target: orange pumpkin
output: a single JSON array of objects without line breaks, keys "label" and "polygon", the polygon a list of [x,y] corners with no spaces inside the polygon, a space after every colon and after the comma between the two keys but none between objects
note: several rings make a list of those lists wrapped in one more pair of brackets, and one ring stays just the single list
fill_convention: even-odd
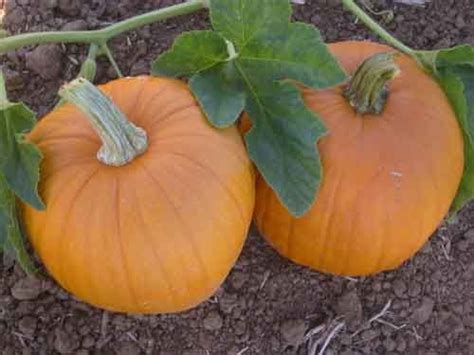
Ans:
[{"label": "orange pumpkin", "polygon": [[[43,118],[28,137],[38,145],[44,155],[41,172],[40,192],[47,206],[46,211],[38,211],[26,205],[22,207],[24,224],[34,248],[50,273],[64,288],[88,303],[113,311],[140,313],[157,313],[183,311],[198,304],[211,295],[223,281],[239,255],[252,217],[254,201],[254,174],[239,133],[234,126],[220,131],[209,125],[186,85],[178,80],[149,77],[117,79],[100,88],[136,126],[143,128],[147,136],[147,148],[137,152],[130,162],[110,165],[102,163],[95,157],[102,144],[114,136],[113,126],[109,136],[101,140],[86,116],[75,105],[68,103]],[[136,139],[143,132],[138,129]]]},{"label": "orange pumpkin", "polygon": [[[261,177],[257,178],[255,218],[258,228],[271,245],[281,254],[297,263],[325,272],[341,275],[364,275],[395,268],[414,254],[427,240],[445,216],[457,191],[463,171],[463,140],[456,118],[444,94],[435,81],[407,56],[400,55],[395,58],[400,71],[398,76],[388,82],[388,95],[383,111],[379,114],[358,114],[344,96],[345,86],[322,91],[303,89],[305,103],[325,122],[328,132],[318,143],[323,169],[323,178],[313,206],[302,218],[293,218]],[[395,52],[392,48],[375,43],[350,41],[330,45],[330,49],[349,74],[353,74],[363,61],[379,52]],[[240,129],[246,130],[245,122]]]}]

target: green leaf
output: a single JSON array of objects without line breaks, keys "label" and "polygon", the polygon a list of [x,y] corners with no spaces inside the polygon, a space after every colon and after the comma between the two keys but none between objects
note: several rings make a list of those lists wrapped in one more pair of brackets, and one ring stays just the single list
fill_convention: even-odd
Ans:
[{"label": "green leaf", "polygon": [[4,176],[7,184],[14,193],[25,202],[38,209],[45,208],[37,191],[37,187],[39,180],[39,167],[42,156],[38,148],[24,139],[24,133],[31,129],[35,123],[34,115],[25,105],[18,103],[3,103],[0,107],[0,169]]},{"label": "green leaf", "polygon": [[278,80],[284,78],[290,78],[311,87],[320,89],[330,87],[345,80],[346,75],[327,49],[326,45],[322,40],[319,31],[312,25],[301,23],[292,23],[289,27],[270,32],[263,32],[253,38],[241,53],[239,61],[244,66],[255,72],[263,68],[268,76]]},{"label": "green leaf", "polygon": [[189,84],[198,101],[209,119],[214,126],[221,128],[226,127],[234,123],[241,113],[245,106],[245,93],[243,90],[243,85],[236,71],[235,62],[226,62],[204,72],[194,75],[191,79]]},{"label": "green leaf", "polygon": [[23,235],[18,221],[18,217],[16,209],[16,200],[14,195],[11,191],[4,177],[0,173],[0,249],[12,256],[16,259],[22,268],[28,273],[34,273],[35,269],[32,261],[25,247]]},{"label": "green leaf", "polygon": [[189,76],[198,73],[226,60],[228,56],[227,45],[224,39],[218,34],[212,31],[193,31],[182,34],[178,36],[171,49],[163,54],[153,63],[152,72],[155,75],[161,75],[174,77]]},{"label": "green leaf", "polygon": [[8,239],[9,227],[11,219],[11,206],[14,201],[13,196],[3,176],[0,175],[0,250],[3,249]]},{"label": "green leaf", "polygon": [[423,58],[431,58],[424,63],[437,79],[449,100],[455,112],[463,132],[464,144],[465,165],[463,177],[456,197],[453,203],[452,209],[454,212],[462,208],[465,203],[471,200],[474,196],[474,47],[467,45],[463,45],[454,48],[422,53]]},{"label": "green leaf", "polygon": [[257,166],[265,179],[292,213],[297,216],[303,215],[309,208],[314,199],[321,175],[321,167],[318,152],[315,148],[316,140],[326,132],[324,125],[305,106],[297,88],[288,83],[261,83],[249,80],[248,84],[251,89],[252,94],[247,102],[246,110],[253,121],[253,127],[247,135],[246,140],[250,156]]},{"label": "green leaf", "polygon": [[262,33],[270,33],[275,30],[285,29],[289,24],[291,13],[291,8],[288,0],[211,0],[210,5],[210,17],[213,28],[225,38],[233,43],[238,50],[242,50],[251,39]]},{"label": "green leaf", "polygon": [[[322,173],[316,142],[325,132],[324,124],[307,109],[295,82],[299,82],[313,88],[321,89],[333,86],[345,80],[346,76],[322,40],[318,30],[311,25],[290,22],[291,8],[288,0],[210,0],[210,16],[213,27],[226,44],[226,58],[212,66],[190,74],[190,86],[197,100],[211,123],[217,127],[225,127],[235,122],[244,108],[254,124],[246,138],[249,155],[265,179],[293,215],[300,216],[306,212],[313,203]],[[171,72],[175,76],[184,72],[177,69],[168,71],[169,59],[164,60],[160,57],[155,63],[155,73]]]}]

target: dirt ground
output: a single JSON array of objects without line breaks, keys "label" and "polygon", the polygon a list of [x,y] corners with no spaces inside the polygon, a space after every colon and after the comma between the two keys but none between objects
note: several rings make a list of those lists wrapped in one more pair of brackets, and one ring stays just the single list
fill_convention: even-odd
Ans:
[{"label": "dirt ground", "polygon": [[[320,350],[329,333],[340,328],[324,354],[354,355],[359,354],[433,354],[474,355],[474,204],[465,208],[456,220],[441,227],[420,252],[400,269],[371,277],[352,279],[328,276],[299,267],[281,258],[252,230],[241,257],[225,283],[209,301],[186,313],[173,315],[139,316],[116,314],[100,311],[78,301],[63,291],[46,274],[36,279],[27,278],[18,267],[9,263],[0,266],[0,353],[5,354],[44,354],[63,353],[88,354],[305,354]],[[9,0],[6,5],[7,15],[3,22],[10,33],[60,29],[94,29],[123,18],[181,1],[158,0]],[[7,76],[7,83],[11,99],[24,101],[41,116],[54,106],[58,87],[75,76],[86,52],[84,45],[49,45],[10,52],[1,61]],[[400,5],[388,0],[373,0],[378,10],[392,10],[395,18],[386,26],[408,44],[418,48],[440,48],[462,43],[474,44],[474,2],[470,0],[434,0],[426,7]],[[127,76],[149,72],[150,60],[169,46],[175,36],[182,31],[208,27],[206,12],[146,27],[115,39],[112,46],[120,67]],[[338,0],[307,0],[305,5],[295,6],[295,17],[319,27],[327,41],[375,38],[349,14],[343,10]],[[106,60],[100,60],[97,82],[106,82],[116,75]],[[379,315],[387,304],[388,311]]]}]

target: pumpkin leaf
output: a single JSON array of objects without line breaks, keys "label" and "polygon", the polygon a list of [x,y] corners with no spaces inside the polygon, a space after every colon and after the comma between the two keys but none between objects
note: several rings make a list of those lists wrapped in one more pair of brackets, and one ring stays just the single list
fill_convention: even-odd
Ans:
[{"label": "pumpkin leaf", "polygon": [[346,76],[335,59],[330,53],[322,39],[319,31],[312,25],[298,22],[271,32],[263,32],[253,38],[241,53],[238,62],[253,71],[265,70],[265,76],[277,80],[284,78],[290,78],[313,88],[325,88],[330,87],[345,80]]},{"label": "pumpkin leaf", "polygon": [[213,28],[225,38],[236,46],[241,52],[254,37],[264,33],[270,33],[276,30],[284,29],[289,26],[291,13],[291,7],[288,0],[261,0],[257,1],[247,0],[211,0],[209,8],[210,10],[210,17]]},{"label": "pumpkin leaf", "polygon": [[420,56],[423,60],[425,67],[430,70],[437,79],[449,100],[455,112],[463,132],[465,160],[464,174],[456,197],[451,208],[455,212],[464,206],[464,204],[474,198],[474,47],[467,45],[461,45],[454,48],[428,52],[420,52]]},{"label": "pumpkin leaf", "polygon": [[27,273],[34,273],[35,269],[32,261],[25,247],[23,235],[18,221],[18,217],[16,209],[16,202],[15,196],[10,189],[4,177],[0,173],[0,249],[14,258]]},{"label": "pumpkin leaf", "polygon": [[11,209],[10,207],[12,203],[12,195],[8,186],[5,181],[3,176],[0,175],[0,250],[2,250],[8,238],[9,228],[11,217]]},{"label": "pumpkin leaf", "polygon": [[152,65],[152,71],[153,75],[161,75],[175,77],[189,76],[198,73],[226,60],[228,56],[227,45],[224,39],[218,33],[211,31],[191,31],[178,36],[171,49],[159,57]]},{"label": "pumpkin leaf", "polygon": [[41,159],[41,155],[37,147],[25,141],[24,134],[34,126],[35,122],[34,114],[22,103],[12,103],[8,101],[3,74],[0,70],[0,250],[11,255],[16,259],[26,272],[30,273],[34,272],[33,264],[25,247],[23,234],[21,230],[17,212],[17,197],[39,209],[45,208],[37,190],[39,179],[39,166]]},{"label": "pumpkin leaf", "polygon": [[245,92],[243,89],[243,84],[236,72],[235,63],[232,61],[220,64],[206,71],[194,75],[190,80],[189,85],[200,105],[213,125],[220,128],[223,128],[233,124],[240,115],[245,106]]},{"label": "pumpkin leaf", "polygon": [[[300,82],[310,87],[320,89],[333,86],[345,80],[346,76],[322,40],[319,31],[311,25],[290,22],[291,8],[289,0],[210,0],[210,17],[213,28],[226,45],[226,56],[221,55],[214,65],[194,72],[179,69],[179,63],[175,62],[173,70],[169,70],[167,57],[178,49],[178,43],[154,62],[154,73],[177,76],[186,72],[190,78],[190,87],[210,122],[217,127],[225,127],[234,123],[243,109],[249,114],[253,127],[246,137],[248,152],[262,175],[291,213],[297,216],[303,215],[313,203],[321,178],[321,166],[315,142],[325,133],[325,128],[317,116],[307,109],[295,82]],[[194,50],[204,57],[204,53],[198,48]]]},{"label": "pumpkin leaf", "polygon": [[24,139],[24,134],[34,126],[35,122],[34,113],[29,110],[26,106],[20,103],[15,103],[3,102],[0,106],[0,169],[4,176],[5,180],[9,187],[20,199],[38,209],[43,209],[44,206],[38,193],[37,188],[39,180],[39,165],[42,158],[41,154],[38,148]]},{"label": "pumpkin leaf", "polygon": [[293,214],[297,216],[303,215],[311,205],[317,190],[318,184],[321,177],[321,168],[318,151],[315,147],[315,143],[326,131],[324,126],[304,104],[297,88],[288,82],[280,82],[260,83],[249,78],[248,86],[251,86],[253,95],[249,95],[247,102],[246,109],[253,123],[252,129],[245,137],[251,159],[255,162],[264,178],[277,193],[279,197]]}]

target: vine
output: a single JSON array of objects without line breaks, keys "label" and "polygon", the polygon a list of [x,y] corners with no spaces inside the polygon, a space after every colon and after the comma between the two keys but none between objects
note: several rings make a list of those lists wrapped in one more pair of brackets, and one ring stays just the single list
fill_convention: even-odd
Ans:
[{"label": "vine", "polygon": [[[252,128],[245,138],[249,155],[264,178],[293,215],[301,216],[309,209],[314,201],[322,176],[322,170],[318,151],[314,144],[327,132],[322,121],[306,107],[295,81],[316,89],[329,88],[346,81],[347,77],[327,48],[316,28],[310,25],[291,21],[291,7],[289,0],[190,0],[183,3],[129,18],[101,29],[85,31],[57,31],[20,34],[0,39],[0,54],[26,46],[48,43],[85,43],[90,45],[88,55],[78,75],[91,81],[95,78],[97,56],[106,55],[120,77],[121,72],[108,46],[111,39],[125,32],[160,21],[205,9],[209,10],[212,29],[203,31],[192,31],[178,36],[172,48],[156,59],[152,66],[152,74],[189,79],[189,86],[210,122],[217,128],[231,126],[245,110],[252,122]],[[15,196],[38,208],[44,207],[37,190],[41,156],[39,150],[25,139],[25,135],[35,124],[33,113],[20,103],[10,103],[7,98],[2,76],[0,82],[0,142],[0,207],[0,248],[16,251],[18,260],[24,260],[24,250],[18,247],[19,233],[15,207]],[[436,51],[414,50],[392,35],[374,20],[353,0],[341,0],[342,4],[362,22],[389,44],[415,60],[436,79],[449,98],[463,131],[465,146],[465,171],[458,195],[453,205],[454,212],[474,197],[474,48],[466,45]]]}]

